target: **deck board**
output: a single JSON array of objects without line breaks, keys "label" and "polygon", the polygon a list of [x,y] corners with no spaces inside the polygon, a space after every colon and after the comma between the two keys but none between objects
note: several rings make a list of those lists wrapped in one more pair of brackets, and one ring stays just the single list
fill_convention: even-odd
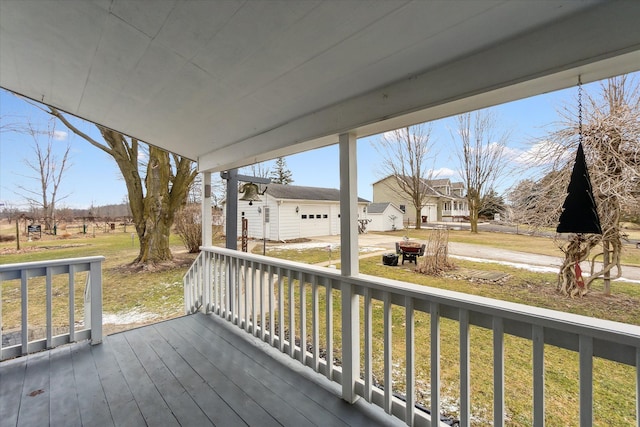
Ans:
[{"label": "deck board", "polygon": [[0,427],[9,426],[13,426],[17,424],[18,416],[18,409],[20,405],[25,374],[27,357],[23,357],[16,359],[0,363]]},{"label": "deck board", "polygon": [[339,398],[339,387],[256,339],[219,319],[201,314],[196,314],[105,337],[101,345],[92,346],[86,341],[0,363],[0,426],[63,425],[67,426],[208,425],[221,427],[250,426],[354,426],[403,425],[362,401],[351,406]]},{"label": "deck board", "polygon": [[[50,425],[56,425],[72,427],[82,425],[80,413],[79,403],[76,395],[67,392],[69,390],[75,390],[75,379],[72,365],[67,362],[70,357],[71,346],[63,346],[50,351],[50,392],[49,396],[50,406]],[[60,399],[54,397],[66,393],[68,398]]]},{"label": "deck board", "polygon": [[41,420],[49,418],[49,400],[50,396],[49,387],[49,352],[43,352],[28,356],[23,386],[21,390],[21,398],[18,416],[18,421],[27,425],[37,425]]}]

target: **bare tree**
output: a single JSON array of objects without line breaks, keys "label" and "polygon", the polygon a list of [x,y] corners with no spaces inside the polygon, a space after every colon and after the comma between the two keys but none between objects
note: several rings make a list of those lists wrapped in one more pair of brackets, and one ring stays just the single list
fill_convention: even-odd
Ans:
[{"label": "bare tree", "polygon": [[394,189],[398,188],[409,198],[415,210],[416,220],[415,229],[421,229],[420,221],[422,209],[426,204],[432,191],[427,182],[430,177],[429,159],[433,157],[433,141],[431,137],[432,128],[430,124],[421,124],[384,133],[381,138],[379,146],[376,146],[383,159],[381,169],[382,173],[393,178],[391,181]]},{"label": "bare tree", "polygon": [[271,170],[269,166],[268,162],[262,162],[256,163],[242,168],[242,174],[249,176],[264,178],[268,178],[271,173]]},{"label": "bare tree", "polygon": [[[22,195],[33,209],[40,210],[45,224],[45,230],[50,231],[55,224],[56,203],[69,195],[60,196],[59,191],[63,176],[71,165],[69,161],[70,146],[68,143],[61,156],[55,154],[54,143],[56,132],[53,124],[45,131],[38,130],[30,122],[24,128],[16,127],[15,131],[25,131],[33,140],[31,155],[24,159],[24,164],[32,171],[32,175],[24,175],[29,179],[37,182],[35,186],[25,185],[18,185]],[[48,140],[45,142],[40,141],[43,136]]]},{"label": "bare tree", "polygon": [[[578,239],[570,238],[574,248],[565,247],[565,266],[576,262],[576,250],[582,259],[590,258],[591,275],[582,284],[575,280],[559,287],[561,292],[572,295],[585,293],[595,279],[605,279],[604,292],[610,294],[610,273],[615,269],[619,278],[622,273],[620,259],[622,244],[626,237],[619,225],[623,208],[632,211],[640,206],[639,188],[640,176],[640,86],[626,75],[601,82],[599,93],[593,95],[586,93],[582,107],[574,105],[565,106],[560,113],[563,120],[562,127],[545,138],[548,142],[544,146],[546,150],[540,150],[536,165],[545,165],[544,177],[535,184],[539,194],[557,194],[560,190],[561,196],[530,198],[526,206],[529,212],[545,212],[545,215],[528,218],[529,222],[537,226],[549,226],[548,222],[540,221],[541,217],[552,218],[556,223],[560,214],[573,164],[574,157],[569,153],[575,152],[580,132],[580,121],[576,111],[582,114],[582,140],[595,200],[603,232],[602,236],[593,234],[581,236],[580,245],[574,244]],[[594,254],[589,251],[601,245],[602,251]],[[566,245],[565,240],[558,244]]]},{"label": "bare tree", "polygon": [[145,162],[141,162],[139,157],[143,144],[136,139],[128,137],[118,132],[96,125],[102,136],[104,142],[99,142],[75,126],[55,108],[49,107],[48,113],[57,118],[74,133],[112,157],[118,166],[126,183],[131,212],[140,244],[140,251],[133,263],[156,263],[172,259],[169,243],[169,236],[176,212],[186,203],[188,193],[197,173],[194,163],[189,159],[173,154],[154,146],[148,146],[147,158]]},{"label": "bare tree", "polygon": [[457,134],[452,134],[453,140],[458,141],[459,149],[456,153],[459,159],[460,173],[467,189],[467,197],[470,214],[470,228],[472,233],[478,233],[478,220],[479,212],[482,206],[482,201],[488,191],[493,188],[503,169],[505,158],[505,147],[509,137],[508,131],[496,135],[497,122],[495,114],[489,110],[483,110],[470,113],[462,114],[457,117]]}]

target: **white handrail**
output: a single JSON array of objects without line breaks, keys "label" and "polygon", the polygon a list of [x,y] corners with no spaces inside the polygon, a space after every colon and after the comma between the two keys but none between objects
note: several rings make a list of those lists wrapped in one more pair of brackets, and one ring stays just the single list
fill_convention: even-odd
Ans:
[{"label": "white handrail", "polygon": [[[100,256],[32,262],[0,265],[0,361],[54,347],[67,343],[84,339],[91,339],[91,344],[99,344],[102,340],[102,275],[101,270],[104,257]],[[20,280],[21,322],[20,343],[10,345],[6,347],[2,347],[2,281]],[[34,340],[29,341],[28,308],[28,299],[29,279],[37,277],[45,277],[45,295],[46,303],[43,309],[46,313],[46,338]],[[69,328],[67,333],[55,336],[52,319],[53,307],[53,277],[59,275],[67,275],[68,279]],[[85,310],[89,311],[85,318],[89,320],[89,324],[85,324],[83,330],[75,331],[75,307],[74,303],[75,287],[74,273],[88,271],[85,294]]]},{"label": "white handrail", "polygon": [[[189,313],[201,306],[208,312],[226,319],[336,382],[342,385],[343,373],[350,362],[342,357],[342,368],[333,364],[333,311],[334,295],[347,288],[362,303],[363,317],[353,305],[350,316],[342,316],[342,330],[357,330],[363,323],[364,337],[362,350],[359,339],[341,343],[352,347],[348,353],[364,359],[362,378],[358,371],[352,387],[356,394],[377,405],[411,425],[430,425],[429,416],[413,407],[415,401],[414,320],[416,311],[426,313],[430,320],[431,376],[431,413],[441,413],[440,378],[440,319],[450,319],[459,323],[460,329],[460,425],[470,425],[470,351],[469,327],[474,326],[490,330],[493,334],[494,425],[505,425],[504,339],[507,334],[532,341],[533,377],[533,425],[544,425],[544,345],[552,345],[578,353],[580,377],[580,412],[582,425],[589,425],[593,417],[592,383],[593,379],[593,356],[636,367],[637,376],[640,377],[640,327],[583,316],[370,276],[344,277],[336,270],[220,248],[203,247],[197,261],[185,278],[185,307]],[[412,395],[404,400],[399,399],[391,386],[381,389],[372,386],[372,301],[379,301],[384,307],[384,384],[392,384],[391,323],[391,305],[405,308],[404,321],[411,324],[405,330],[406,390]],[[317,296],[321,294],[325,294],[325,329],[319,331]],[[350,297],[340,298],[343,304],[354,304]],[[324,345],[325,357],[318,357],[318,349]],[[305,303],[305,292],[311,292],[310,304]],[[323,332],[326,339],[321,343],[318,332]],[[307,334],[306,324],[311,324],[311,333]],[[640,408],[640,397],[636,396],[636,405]]]}]

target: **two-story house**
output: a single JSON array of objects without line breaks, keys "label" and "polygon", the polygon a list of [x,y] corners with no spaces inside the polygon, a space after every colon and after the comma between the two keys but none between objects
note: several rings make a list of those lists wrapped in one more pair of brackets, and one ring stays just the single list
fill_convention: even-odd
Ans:
[{"label": "two-story house", "polygon": [[[426,196],[421,210],[419,219],[422,223],[431,222],[446,222],[459,221],[469,215],[468,203],[464,192],[465,188],[463,182],[452,182],[449,178],[444,179],[422,180]],[[379,203],[390,202],[399,207],[404,213],[403,223],[416,224],[416,210],[413,204],[411,196],[400,188],[394,176],[389,175],[373,184],[373,203]]]}]

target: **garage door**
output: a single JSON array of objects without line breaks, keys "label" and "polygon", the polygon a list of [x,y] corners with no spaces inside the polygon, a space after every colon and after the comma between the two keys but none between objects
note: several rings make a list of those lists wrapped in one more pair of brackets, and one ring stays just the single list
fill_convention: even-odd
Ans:
[{"label": "garage door", "polygon": [[309,237],[331,235],[330,220],[330,207],[321,205],[309,205],[301,207],[300,213],[301,217],[300,224],[301,228],[300,233],[300,237]]}]

